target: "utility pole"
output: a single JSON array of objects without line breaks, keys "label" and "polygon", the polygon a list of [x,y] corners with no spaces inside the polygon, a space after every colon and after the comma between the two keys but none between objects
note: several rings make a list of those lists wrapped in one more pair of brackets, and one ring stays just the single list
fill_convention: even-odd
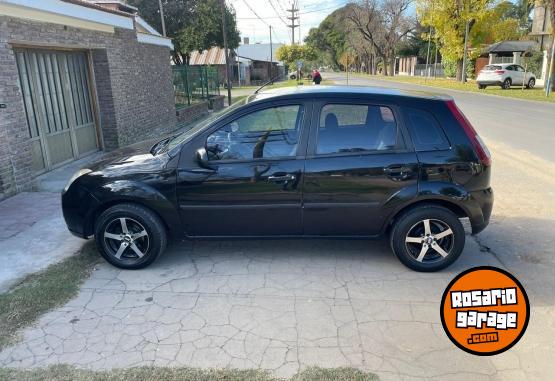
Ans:
[{"label": "utility pole", "polygon": [[270,24],[269,28],[270,34],[270,80],[274,79],[273,78],[273,54],[272,35],[272,27]]},{"label": "utility pole", "polygon": [[162,0],[159,0],[159,8],[161,20],[162,32],[162,33],[165,38],[166,34],[165,21],[163,9]]},{"label": "utility pole", "polygon": [[426,63],[426,70],[427,72],[426,77],[429,77],[430,75],[429,65],[430,55],[430,50],[432,31],[432,26],[430,26],[429,33],[428,44],[427,48]]},{"label": "utility pole", "polygon": [[466,78],[467,50],[468,38],[470,22],[468,21],[466,22],[465,33],[464,44],[463,63],[461,79],[462,83],[466,83]]},{"label": "utility pole", "polygon": [[547,76],[548,80],[547,80],[545,88],[546,88],[546,96],[549,96],[551,92],[551,87],[554,80],[555,82],[555,77],[553,74],[554,70],[553,70],[555,63],[555,34],[554,36],[551,51],[551,55],[550,64],[547,72]]},{"label": "utility pole", "polygon": [[295,6],[295,2],[291,4],[291,9],[287,9],[286,11],[291,13],[291,16],[286,17],[291,21],[291,25],[287,27],[291,28],[291,37],[292,41],[291,42],[293,46],[295,43],[295,28],[299,27],[299,26],[295,21],[299,19],[299,17],[295,14],[300,10]]},{"label": "utility pole", "polygon": [[227,30],[225,12],[225,0],[220,0],[221,11],[222,19],[222,26],[224,45],[224,49],[226,69],[227,84],[228,102],[228,106],[231,106],[231,83],[230,76],[229,57],[227,39]]}]

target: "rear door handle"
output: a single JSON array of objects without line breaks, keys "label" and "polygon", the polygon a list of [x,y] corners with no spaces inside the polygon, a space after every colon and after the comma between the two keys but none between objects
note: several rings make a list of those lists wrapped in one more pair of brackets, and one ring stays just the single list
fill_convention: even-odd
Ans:
[{"label": "rear door handle", "polygon": [[267,178],[269,182],[280,183],[282,183],[296,180],[296,175],[292,174],[285,174],[283,175],[272,175]]}]

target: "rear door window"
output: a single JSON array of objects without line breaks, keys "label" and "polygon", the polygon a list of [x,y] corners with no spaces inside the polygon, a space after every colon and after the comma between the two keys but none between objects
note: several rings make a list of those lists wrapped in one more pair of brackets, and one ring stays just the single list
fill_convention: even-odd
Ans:
[{"label": "rear door window", "polygon": [[415,147],[416,151],[429,151],[450,149],[450,145],[444,131],[434,116],[430,112],[422,110],[409,108],[405,110],[408,121],[409,129],[412,140]]},{"label": "rear door window", "polygon": [[373,105],[353,104],[328,104],[322,107],[320,114],[316,154],[328,154],[391,150],[396,148],[398,132],[397,125],[393,112],[389,107]]}]

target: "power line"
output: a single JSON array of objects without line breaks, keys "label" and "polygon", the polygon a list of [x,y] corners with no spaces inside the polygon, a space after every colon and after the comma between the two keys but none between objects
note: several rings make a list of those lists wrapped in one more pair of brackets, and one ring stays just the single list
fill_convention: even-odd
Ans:
[{"label": "power line", "polygon": [[279,18],[284,24],[285,25],[287,26],[287,23],[281,16],[274,5],[273,1],[272,0],[268,0],[271,6],[276,14]]},{"label": "power line", "polygon": [[248,3],[246,0],[243,0],[243,2],[256,17],[261,21],[268,26],[270,26],[265,20],[260,17]]},{"label": "power line", "polygon": [[[298,12],[297,14],[302,16],[303,15],[307,14],[320,12],[332,9],[337,9],[345,5],[347,5],[346,4],[338,6],[334,6],[317,10],[308,11],[304,12]],[[253,20],[260,19],[260,17],[237,17],[237,19],[244,20]],[[268,17],[265,17],[265,19],[276,19],[281,18],[278,16],[272,16]],[[288,12],[288,10],[285,11]]]}]

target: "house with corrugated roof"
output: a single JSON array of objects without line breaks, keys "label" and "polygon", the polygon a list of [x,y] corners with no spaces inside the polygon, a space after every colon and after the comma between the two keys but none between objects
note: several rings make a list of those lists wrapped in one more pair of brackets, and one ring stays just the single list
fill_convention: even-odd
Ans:
[{"label": "house with corrugated roof", "polygon": [[263,43],[250,44],[246,38],[243,44],[237,48],[236,53],[237,57],[251,61],[250,79],[252,83],[262,83],[266,82],[272,78],[280,77],[281,78],[285,77],[285,68],[282,62],[277,59],[276,54],[277,50],[284,44],[277,43],[273,44]]}]

